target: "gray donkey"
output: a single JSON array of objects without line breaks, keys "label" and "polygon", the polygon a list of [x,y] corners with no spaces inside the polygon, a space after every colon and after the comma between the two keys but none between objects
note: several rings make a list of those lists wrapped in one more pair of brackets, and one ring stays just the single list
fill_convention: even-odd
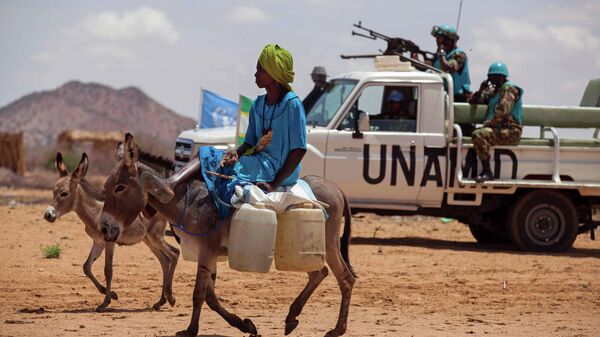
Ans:
[{"label": "gray donkey", "polygon": [[[180,250],[168,244],[164,239],[167,222],[165,218],[158,214],[143,220],[139,216],[127,226],[117,240],[106,240],[106,237],[112,237],[111,233],[103,233],[96,224],[103,206],[104,194],[96,189],[84,178],[88,167],[88,158],[84,152],[81,161],[70,175],[59,151],[56,156],[56,168],[60,176],[53,190],[53,200],[45,211],[44,218],[51,223],[61,216],[71,211],[75,212],[84,223],[86,232],[93,242],[89,255],[83,266],[84,273],[93,283],[101,294],[105,294],[105,298],[102,304],[95,309],[102,312],[110,303],[112,299],[118,299],[117,293],[111,291],[112,267],[115,243],[121,245],[132,245],[143,241],[157,258],[161,266],[163,274],[163,283],[161,296],[158,302],[153,305],[153,309],[157,310],[168,301],[172,307],[175,303],[175,298],[172,293],[172,281]],[[106,248],[104,272],[106,280],[106,287],[101,284],[92,273],[92,265]]]},{"label": "gray donkey", "polygon": [[[194,245],[198,248],[198,260],[196,281],[193,293],[193,308],[191,321],[187,329],[177,333],[177,337],[192,337],[198,334],[201,308],[204,301],[230,324],[244,333],[257,334],[257,329],[251,320],[241,318],[234,314],[230,313],[221,306],[214,290],[217,268],[216,260],[219,252],[229,233],[230,219],[219,221],[215,206],[204,183],[196,181],[187,186],[181,186],[175,190],[175,197],[164,204],[156,198],[166,194],[155,187],[162,185],[151,168],[139,162],[139,149],[132,135],[127,133],[125,142],[123,159],[118,162],[105,182],[106,200],[103,208],[99,226],[106,232],[121,232],[147,204],[165,216],[171,223],[184,224],[186,231],[193,234]],[[320,177],[310,176],[303,178],[311,187],[318,200],[329,204],[326,226],[326,260],[337,280],[342,296],[338,320],[335,328],[326,333],[325,337],[335,337],[345,334],[352,290],[356,277],[349,263],[348,254],[351,222],[349,203],[337,186]],[[299,323],[297,319],[310,296],[329,272],[326,266],[320,270],[308,273],[308,283],[291,305],[285,321],[285,335],[291,333]],[[344,216],[345,220],[343,235],[340,239],[341,221]],[[176,231],[181,235],[189,235],[184,233],[175,227]]]}]

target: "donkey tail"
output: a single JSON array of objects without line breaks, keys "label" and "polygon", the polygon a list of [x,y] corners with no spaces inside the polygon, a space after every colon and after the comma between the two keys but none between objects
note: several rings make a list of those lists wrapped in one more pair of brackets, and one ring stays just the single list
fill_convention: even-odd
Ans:
[{"label": "donkey tail", "polygon": [[343,259],[345,263],[349,270],[355,278],[358,278],[350,263],[349,256],[349,247],[351,239],[351,212],[350,205],[344,193],[342,192],[344,203],[344,217],[345,221],[344,225],[343,234],[340,240],[340,251]]}]

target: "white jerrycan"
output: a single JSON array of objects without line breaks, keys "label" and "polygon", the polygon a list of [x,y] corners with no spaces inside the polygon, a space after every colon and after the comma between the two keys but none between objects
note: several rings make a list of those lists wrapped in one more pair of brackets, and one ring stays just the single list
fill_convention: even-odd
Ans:
[{"label": "white jerrycan", "polygon": [[[181,255],[184,260],[187,261],[198,262],[198,257],[199,251],[198,242],[195,241],[194,236],[191,235],[182,231],[178,228],[174,227],[177,235],[180,239]],[[223,262],[227,261],[227,254],[219,254],[217,258],[217,262]],[[224,240],[226,241],[222,243],[222,246],[227,247],[227,239]]]},{"label": "white jerrycan", "polygon": [[265,208],[264,203],[257,203],[253,205],[244,204],[235,212],[232,218],[230,229],[228,247],[228,256],[230,268],[240,271],[265,273],[269,271],[273,258],[277,225],[277,218],[276,214],[273,210]]},{"label": "white jerrycan", "polygon": [[279,215],[278,220],[277,237],[275,251],[275,265],[277,270],[284,271],[299,271],[306,272],[320,270],[324,265],[326,253],[325,240],[325,219],[323,211],[317,208],[313,208],[312,203],[303,203],[300,208],[293,208]]}]

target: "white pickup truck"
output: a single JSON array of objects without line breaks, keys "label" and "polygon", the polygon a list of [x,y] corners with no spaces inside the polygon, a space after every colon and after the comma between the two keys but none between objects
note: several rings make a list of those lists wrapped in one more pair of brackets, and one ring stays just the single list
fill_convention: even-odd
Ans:
[{"label": "white pickup truck", "polygon": [[[600,80],[591,81],[583,100],[589,107],[523,106],[524,125],[540,127],[540,137],[523,139],[516,146],[497,146],[492,149],[492,165],[496,180],[480,183],[474,181],[480,166],[469,138],[463,136],[459,123],[482,123],[486,106],[470,106],[464,103],[453,103],[451,77],[445,74],[417,71],[409,65],[403,63],[392,70],[358,71],[337,76],[331,80],[331,85],[307,114],[308,150],[302,164],[302,175],[320,175],[338,184],[348,197],[354,212],[411,215],[416,214],[451,217],[465,223],[479,242],[500,242],[509,240],[522,250],[547,251],[564,251],[571,247],[577,235],[597,228],[600,218],[600,140],[598,136],[600,125]],[[234,135],[227,130],[212,132],[221,135],[219,140],[203,130],[184,131],[176,141],[175,160],[182,166],[200,145],[232,146]],[[386,98],[392,90],[400,91],[407,100],[405,119],[385,119]],[[556,128],[595,128],[594,136],[589,139],[563,139]]]}]

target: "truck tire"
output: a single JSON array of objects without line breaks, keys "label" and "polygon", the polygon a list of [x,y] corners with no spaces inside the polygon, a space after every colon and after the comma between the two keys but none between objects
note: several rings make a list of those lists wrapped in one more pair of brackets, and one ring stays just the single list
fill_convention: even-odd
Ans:
[{"label": "truck tire", "polygon": [[490,230],[480,225],[472,224],[468,224],[469,229],[472,235],[478,243],[491,244],[504,244],[508,242],[507,238],[500,234]]},{"label": "truck tire", "polygon": [[538,190],[527,193],[514,203],[509,214],[508,229],[509,237],[519,250],[528,251],[551,252],[560,252],[568,250],[572,245],[578,233],[578,219],[576,210],[572,202],[563,194],[550,190]]}]

